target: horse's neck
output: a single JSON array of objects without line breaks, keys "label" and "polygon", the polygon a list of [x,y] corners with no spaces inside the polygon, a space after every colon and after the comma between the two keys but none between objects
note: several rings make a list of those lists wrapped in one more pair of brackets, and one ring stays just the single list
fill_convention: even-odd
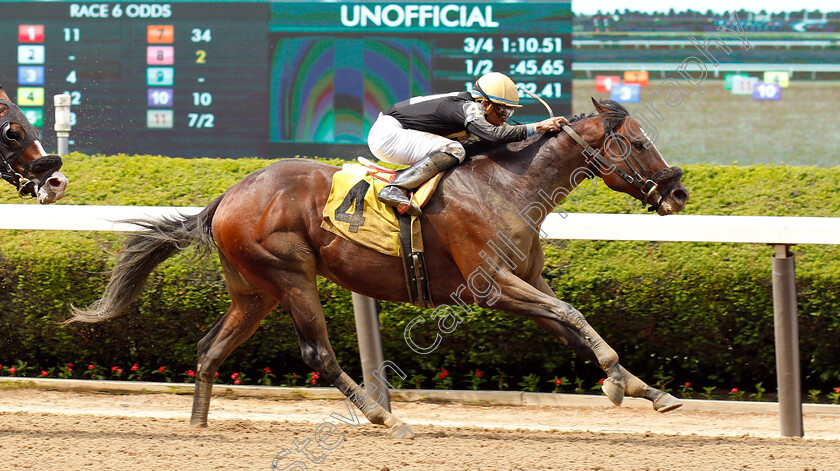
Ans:
[{"label": "horse's neck", "polygon": [[[536,201],[559,204],[577,185],[580,181],[592,173],[592,164],[585,158],[582,147],[566,133],[561,131],[557,135],[547,136],[543,135],[523,142],[509,144],[503,148],[489,151],[484,162],[476,162],[476,169],[486,182],[504,194],[506,200],[518,207],[523,208]],[[598,148],[603,142],[603,127],[593,118],[588,118],[572,125],[573,129],[592,146]]]}]

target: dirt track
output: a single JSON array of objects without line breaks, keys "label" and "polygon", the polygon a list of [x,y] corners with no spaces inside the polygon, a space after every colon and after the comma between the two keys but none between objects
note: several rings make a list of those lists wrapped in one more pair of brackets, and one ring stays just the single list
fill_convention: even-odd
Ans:
[{"label": "dirt track", "polygon": [[[328,418],[333,412],[348,415],[344,402],[321,400],[293,401],[213,398],[208,429],[197,429],[187,426],[191,397],[171,395],[98,395],[21,389],[0,392],[0,469],[67,470],[243,470],[272,469],[273,458],[284,449],[292,451],[275,469],[344,470],[600,470],[840,470],[840,415],[805,416],[806,439],[778,438],[778,417],[774,414],[725,414],[717,412],[676,411],[664,416],[649,410],[608,407],[489,407],[458,405],[393,403],[394,410],[418,433],[414,440],[396,441],[386,438],[386,429],[363,422],[355,427]],[[343,441],[326,451],[314,442],[315,429],[326,420],[334,424]],[[313,463],[296,450],[296,439],[321,463]],[[307,466],[290,466],[297,460]]]}]

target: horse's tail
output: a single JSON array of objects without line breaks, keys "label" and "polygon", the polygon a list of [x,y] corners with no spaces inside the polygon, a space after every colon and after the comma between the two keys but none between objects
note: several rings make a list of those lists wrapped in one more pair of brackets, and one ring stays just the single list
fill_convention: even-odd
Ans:
[{"label": "horse's tail", "polygon": [[210,226],[215,213],[224,195],[214,200],[198,214],[190,216],[179,215],[172,218],[165,217],[157,220],[147,220],[143,219],[123,221],[142,227],[143,230],[129,237],[125,245],[118,255],[116,263],[102,298],[96,301],[86,309],[71,307],[72,317],[63,323],[81,322],[94,323],[117,317],[123,313],[126,307],[139,297],[151,272],[155,267],[174,254],[197,242],[199,258],[210,253],[215,244]]}]

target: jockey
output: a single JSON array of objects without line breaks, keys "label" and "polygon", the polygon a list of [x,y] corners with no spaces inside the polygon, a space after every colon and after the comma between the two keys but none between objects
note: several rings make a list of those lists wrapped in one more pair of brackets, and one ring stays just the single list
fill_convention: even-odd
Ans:
[{"label": "jockey", "polygon": [[502,143],[522,140],[538,131],[558,131],[563,123],[568,124],[568,120],[561,116],[530,124],[510,125],[506,123],[516,108],[520,107],[517,88],[512,80],[502,73],[492,72],[480,77],[475,83],[472,91],[416,97],[397,103],[384,113],[380,113],[370,130],[368,144],[373,155],[382,161],[412,166],[401,173],[379,193],[378,198],[385,203],[417,217],[421,214],[420,208],[410,200],[408,194],[438,173],[446,170],[462,162],[466,154],[462,141],[480,139],[485,141]]}]

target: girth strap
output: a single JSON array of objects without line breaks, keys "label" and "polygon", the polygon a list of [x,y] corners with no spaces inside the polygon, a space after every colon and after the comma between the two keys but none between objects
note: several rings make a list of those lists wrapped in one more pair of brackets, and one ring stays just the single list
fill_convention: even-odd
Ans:
[{"label": "girth strap", "polygon": [[400,242],[400,249],[407,289],[411,303],[424,308],[433,307],[429,286],[428,277],[426,270],[421,241],[412,241],[413,237],[412,224],[412,217],[407,214],[401,214],[394,209],[400,228],[399,238]]}]

